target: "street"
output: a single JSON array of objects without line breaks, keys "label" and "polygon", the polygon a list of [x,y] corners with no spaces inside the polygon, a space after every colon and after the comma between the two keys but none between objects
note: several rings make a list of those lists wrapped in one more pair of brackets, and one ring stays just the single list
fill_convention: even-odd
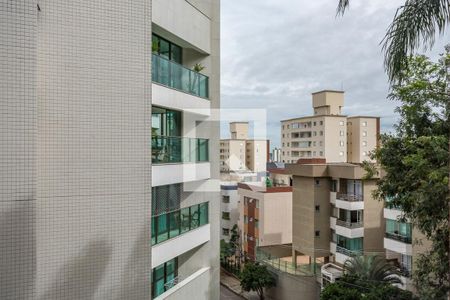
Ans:
[{"label": "street", "polygon": [[220,299],[223,300],[240,300],[245,299],[237,295],[222,285],[220,287]]}]

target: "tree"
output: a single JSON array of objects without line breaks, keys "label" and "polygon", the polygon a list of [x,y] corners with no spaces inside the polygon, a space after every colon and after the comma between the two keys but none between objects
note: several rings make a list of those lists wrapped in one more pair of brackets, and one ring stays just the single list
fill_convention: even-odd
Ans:
[{"label": "tree", "polygon": [[352,258],[347,260],[344,264],[344,273],[350,276],[357,276],[359,279],[371,282],[380,282],[390,284],[401,284],[400,276],[400,272],[394,265],[387,262],[385,258],[377,255],[372,255],[366,256],[360,255],[362,256],[356,256]]},{"label": "tree", "polygon": [[[400,80],[402,71],[408,64],[408,59],[419,47],[423,46],[431,48],[434,44],[436,33],[444,34],[450,21],[450,0],[405,0],[405,4],[398,8],[393,21],[390,25],[382,42],[385,55],[385,67],[391,81]],[[339,0],[337,11],[337,15],[342,15],[349,8],[350,0]]]},{"label": "tree", "polygon": [[[393,21],[390,25],[382,42],[385,54],[384,65],[391,83],[400,82],[403,80],[404,70],[409,68],[409,57],[421,46],[423,46],[431,48],[434,44],[436,33],[442,34],[445,32],[450,21],[450,0],[405,0],[404,5],[398,8]],[[444,91],[446,112],[445,116],[447,143],[447,156],[450,156],[450,66],[450,46],[446,46],[446,52],[447,56],[443,62],[446,74],[446,87]],[[447,193],[443,196],[447,204],[442,207],[447,207],[447,227],[450,226],[450,182],[448,179],[450,176],[450,159],[447,157]],[[339,0],[337,14],[343,14],[350,4],[350,0]],[[447,245],[447,264],[450,268],[450,251],[448,251],[449,245]],[[450,237],[442,237],[450,244]],[[447,282],[450,282],[450,271],[447,275]],[[445,231],[450,234],[448,227]]]},{"label": "tree", "polygon": [[448,263],[443,263],[443,258],[449,256],[448,201],[448,158],[449,127],[448,118],[449,111],[446,90],[446,67],[445,62],[450,56],[446,55],[437,63],[431,62],[426,56],[417,56],[409,59],[407,66],[402,71],[403,80],[393,85],[389,98],[402,104],[396,109],[400,118],[396,124],[394,133],[382,135],[381,140],[382,147],[376,150],[373,156],[381,165],[386,174],[379,180],[374,196],[380,200],[389,199],[389,205],[400,208],[404,212],[404,217],[430,241],[432,246],[424,253],[419,254],[415,266],[413,277],[418,292],[422,299],[444,299],[450,289],[448,276],[450,269]]},{"label": "tree", "polygon": [[322,300],[381,300],[379,299],[388,300],[411,300],[415,299],[412,293],[401,289],[388,283],[362,280],[356,276],[345,275],[337,281],[326,286],[321,293],[320,298]]},{"label": "tree", "polygon": [[258,295],[260,300],[264,300],[264,289],[267,288],[274,287],[276,284],[275,280],[271,273],[267,270],[266,266],[256,263],[250,262],[245,264],[240,276],[240,282],[241,286],[244,291],[255,291]]}]

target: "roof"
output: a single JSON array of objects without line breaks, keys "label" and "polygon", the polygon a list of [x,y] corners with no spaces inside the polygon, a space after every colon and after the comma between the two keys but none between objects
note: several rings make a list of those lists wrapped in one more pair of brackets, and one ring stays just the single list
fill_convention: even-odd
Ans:
[{"label": "roof", "polygon": [[358,116],[353,116],[347,117],[348,119],[359,118],[367,118],[380,119],[380,117],[374,116],[362,116],[356,115]]},{"label": "roof", "polygon": [[327,117],[343,117],[347,118],[347,115],[327,115],[321,114],[323,115],[316,115],[300,117],[288,119],[282,120],[279,122],[284,122],[288,121],[299,120],[312,118]]},{"label": "roof", "polygon": [[314,95],[320,93],[328,92],[335,93],[345,93],[345,91],[339,90],[320,90],[322,91],[313,92],[312,95]]}]

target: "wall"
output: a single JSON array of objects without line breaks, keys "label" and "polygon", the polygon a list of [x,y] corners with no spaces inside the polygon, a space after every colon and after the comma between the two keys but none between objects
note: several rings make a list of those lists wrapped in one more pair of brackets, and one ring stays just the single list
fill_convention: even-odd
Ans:
[{"label": "wall", "polygon": [[376,180],[365,180],[363,188],[364,202],[364,252],[369,254],[370,253],[384,253],[384,246],[383,242],[385,233],[385,221],[383,213],[384,206],[384,202],[373,199],[372,194],[373,190],[376,189]]},{"label": "wall", "polygon": [[0,267],[2,274],[0,278],[0,299],[33,299],[36,255],[35,251],[36,243],[36,233],[35,229],[37,196],[36,191],[37,186],[36,173],[36,144],[37,120],[36,89],[36,48],[37,10],[35,1],[14,1],[0,0],[0,137],[0,240],[1,254]]},{"label": "wall", "polygon": [[276,300],[290,300],[295,299],[310,300],[314,300],[319,299],[320,291],[320,287],[315,278],[316,277],[308,277],[294,276],[289,274],[278,272],[271,268],[270,269],[275,274],[276,280],[276,287],[270,289],[266,291],[266,298]]},{"label": "wall", "polygon": [[283,244],[288,244],[292,243],[292,192],[285,192],[281,193],[264,193],[264,200],[260,202],[260,219],[259,223],[260,231],[260,246],[276,245]]}]

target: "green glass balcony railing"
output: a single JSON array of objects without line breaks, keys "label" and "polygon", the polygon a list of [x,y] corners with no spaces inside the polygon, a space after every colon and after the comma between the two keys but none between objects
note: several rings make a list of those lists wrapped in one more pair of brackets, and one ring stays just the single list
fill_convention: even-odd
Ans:
[{"label": "green glass balcony railing", "polygon": [[209,162],[209,139],[178,137],[156,136],[152,136],[152,163],[158,164],[173,163],[200,162]]},{"label": "green glass balcony railing", "polygon": [[179,64],[155,54],[152,54],[152,80],[157,83],[200,97],[205,98],[209,98],[209,77],[189,69]]},{"label": "green glass balcony railing", "polygon": [[199,204],[154,216],[152,218],[152,237],[151,235],[153,245],[160,243],[173,238],[209,223],[208,206],[208,201],[203,203]]}]

